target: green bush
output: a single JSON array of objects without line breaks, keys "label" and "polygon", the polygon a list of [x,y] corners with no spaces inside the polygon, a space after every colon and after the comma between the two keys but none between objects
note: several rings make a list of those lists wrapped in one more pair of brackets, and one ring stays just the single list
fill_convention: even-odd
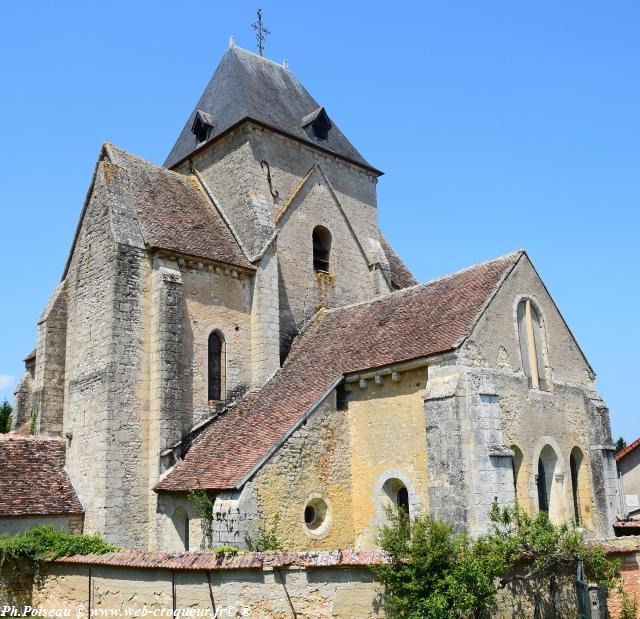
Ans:
[{"label": "green bush", "polygon": [[[456,533],[452,526],[427,515],[419,516],[411,520],[403,510],[388,509],[389,523],[380,530],[380,545],[389,555],[392,562],[377,567],[376,572],[385,586],[388,615],[401,619],[455,619],[484,616],[495,601],[498,591],[516,580],[542,582],[546,579],[555,579],[562,568],[575,569],[577,561],[583,561],[587,577],[611,588],[619,575],[619,562],[609,561],[602,548],[587,546],[581,533],[571,524],[553,525],[543,511],[532,518],[519,508],[499,508],[496,503],[492,508],[490,532],[475,539],[464,533]],[[527,571],[513,571],[524,563]]]},{"label": "green bush", "polygon": [[222,545],[212,549],[212,553],[219,555],[236,555],[240,552],[238,548],[234,546],[230,545]]},{"label": "green bush", "polygon": [[102,554],[116,550],[117,547],[109,545],[98,535],[73,535],[51,526],[41,525],[11,536],[4,535],[0,536],[0,568],[7,563],[16,563],[22,560],[28,560],[39,566],[43,561],[55,559],[64,556],[70,556],[78,554]]},{"label": "green bush", "polygon": [[621,591],[622,601],[620,610],[619,619],[637,619],[638,613],[638,603],[636,597],[631,595],[625,591]]}]

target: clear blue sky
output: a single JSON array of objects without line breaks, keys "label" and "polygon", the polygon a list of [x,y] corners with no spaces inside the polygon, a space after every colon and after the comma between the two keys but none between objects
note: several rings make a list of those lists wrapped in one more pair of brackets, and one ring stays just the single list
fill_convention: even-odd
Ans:
[{"label": "clear blue sky", "polygon": [[614,433],[633,439],[640,434],[636,388],[638,381],[638,240],[640,193],[640,4],[636,1],[597,2],[593,0],[526,2],[484,0],[368,3],[352,2],[178,2],[117,0],[110,2],[5,2],[0,28],[1,95],[0,100],[0,177],[2,293],[0,308],[0,397],[9,396],[23,368],[20,360],[34,347],[36,320],[59,280],[101,143],[107,141],[161,164],[233,35],[240,46],[256,49],[250,25],[260,5],[271,33],[265,55],[279,61],[287,59],[291,68],[367,159],[386,173],[378,183],[380,220],[384,232],[421,281],[521,248],[526,248],[598,375],[598,387],[610,406]]}]

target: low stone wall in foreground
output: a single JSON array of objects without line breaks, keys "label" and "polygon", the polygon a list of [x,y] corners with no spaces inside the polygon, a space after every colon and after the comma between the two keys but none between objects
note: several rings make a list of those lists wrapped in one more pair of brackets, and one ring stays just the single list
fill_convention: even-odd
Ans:
[{"label": "low stone wall in foreground", "polygon": [[[0,614],[4,605],[13,605],[21,615],[25,605],[38,609],[44,615],[51,611],[70,617],[142,617],[197,616],[317,619],[326,617],[336,619],[367,619],[384,617],[383,587],[376,579],[372,568],[387,559],[381,551],[336,551],[281,553],[245,553],[223,557],[204,552],[174,554],[161,552],[121,551],[100,556],[69,557],[48,563],[43,573],[33,577],[28,564],[21,565],[19,572],[5,566],[0,577]],[[533,616],[534,589],[544,592],[549,587],[547,582],[521,584],[501,593],[494,617],[527,619]],[[624,575],[628,590],[640,593],[640,537],[609,542],[607,549],[612,555],[622,559]],[[575,578],[571,573],[559,576],[559,599],[566,617],[575,616]],[[617,618],[618,600],[612,595],[610,606],[613,618]],[[548,601],[543,599],[542,613]]]}]

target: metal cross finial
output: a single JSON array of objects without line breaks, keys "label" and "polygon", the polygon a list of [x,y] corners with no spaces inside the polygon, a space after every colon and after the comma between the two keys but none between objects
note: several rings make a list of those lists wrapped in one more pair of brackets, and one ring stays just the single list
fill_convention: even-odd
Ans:
[{"label": "metal cross finial", "polygon": [[256,33],[256,37],[259,54],[263,57],[264,47],[265,36],[272,33],[264,27],[262,19],[262,14],[261,9],[257,9],[257,14],[258,20],[250,26],[253,28]]}]

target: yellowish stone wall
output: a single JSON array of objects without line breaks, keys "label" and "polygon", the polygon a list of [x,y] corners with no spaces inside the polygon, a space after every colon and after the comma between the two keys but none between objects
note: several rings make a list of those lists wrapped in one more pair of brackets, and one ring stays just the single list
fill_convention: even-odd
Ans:
[{"label": "yellowish stone wall", "polygon": [[349,421],[352,451],[352,477],[355,542],[356,547],[374,547],[379,525],[384,521],[384,506],[388,500],[382,486],[389,479],[400,479],[408,489],[411,511],[427,509],[427,475],[426,428],[423,397],[426,383],[427,371],[424,367],[407,372],[398,373],[395,381],[388,375],[381,377],[382,383],[377,385],[374,379],[367,380],[366,388],[360,388],[360,382],[353,382],[349,406]]},{"label": "yellowish stone wall", "polygon": [[[384,506],[388,501],[383,484],[390,479],[398,479],[407,487],[412,511],[426,508],[427,483],[426,462],[426,436],[423,396],[426,380],[426,367],[410,371],[381,377],[378,383],[373,379],[351,383],[348,410],[337,410],[333,392],[304,425],[291,435],[273,457],[259,472],[253,482],[258,511],[268,529],[274,530],[280,543],[287,549],[326,549],[354,547],[374,547],[379,526],[384,522]],[[317,531],[311,531],[304,523],[304,507],[315,498],[320,498],[328,504],[327,520]]]},{"label": "yellowish stone wall", "polygon": [[[354,537],[352,503],[349,418],[347,412],[335,411],[335,395],[331,393],[304,425],[295,432],[261,470],[254,481],[259,514],[263,516],[267,527],[274,530],[283,549],[333,549],[353,546]],[[309,500],[320,495],[329,505],[327,526],[314,533],[308,530],[304,522],[304,510]]]}]

